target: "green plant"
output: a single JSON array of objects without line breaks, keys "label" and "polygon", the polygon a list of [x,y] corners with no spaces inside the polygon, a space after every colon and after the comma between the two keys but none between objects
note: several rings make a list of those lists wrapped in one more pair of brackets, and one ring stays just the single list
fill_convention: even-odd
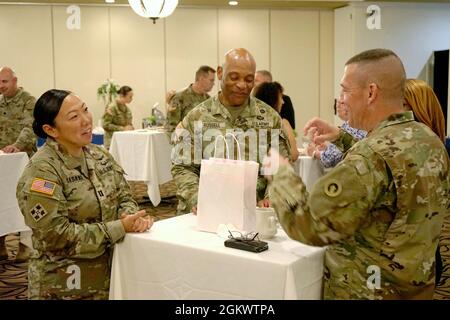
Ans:
[{"label": "green plant", "polygon": [[97,90],[97,95],[98,99],[102,99],[105,105],[105,106],[109,105],[118,94],[118,90],[120,89],[120,86],[114,83],[113,79],[107,79],[106,82],[101,85]]}]

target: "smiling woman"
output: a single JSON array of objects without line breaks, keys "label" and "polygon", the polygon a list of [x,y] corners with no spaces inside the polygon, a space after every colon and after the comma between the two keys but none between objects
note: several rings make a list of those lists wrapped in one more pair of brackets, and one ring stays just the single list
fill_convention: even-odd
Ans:
[{"label": "smiling woman", "polygon": [[98,146],[90,144],[92,133],[92,117],[85,103],[73,93],[62,90],[49,90],[38,99],[34,111],[33,129],[38,136],[47,139],[46,143],[31,159],[18,183],[17,198],[26,223],[33,231],[33,246],[35,250],[29,262],[29,298],[34,299],[107,299],[109,289],[111,253],[115,243],[122,240],[127,232],[144,232],[152,226],[153,220],[144,218],[145,210],[138,211],[138,204],[133,200],[129,185],[124,178],[123,170],[106,150]]}]

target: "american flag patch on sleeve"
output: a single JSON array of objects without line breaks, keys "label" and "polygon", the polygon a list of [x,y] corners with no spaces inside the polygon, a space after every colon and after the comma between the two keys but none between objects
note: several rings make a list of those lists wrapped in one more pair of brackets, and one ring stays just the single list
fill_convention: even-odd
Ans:
[{"label": "american flag patch on sleeve", "polygon": [[30,191],[33,191],[49,195],[53,195],[56,185],[55,183],[44,179],[38,178],[34,178],[32,183],[31,186]]}]

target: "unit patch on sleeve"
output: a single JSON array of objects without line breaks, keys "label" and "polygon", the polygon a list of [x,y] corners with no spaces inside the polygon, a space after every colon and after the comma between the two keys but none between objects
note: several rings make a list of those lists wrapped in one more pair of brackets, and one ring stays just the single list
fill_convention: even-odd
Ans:
[{"label": "unit patch on sleeve", "polygon": [[47,212],[45,209],[40,203],[37,203],[30,211],[31,216],[33,217],[36,222],[37,222],[42,219],[46,214],[47,216]]},{"label": "unit patch on sleeve", "polygon": [[49,195],[53,195],[56,185],[55,183],[44,179],[38,178],[34,178],[32,183],[31,186],[30,191],[33,191]]}]

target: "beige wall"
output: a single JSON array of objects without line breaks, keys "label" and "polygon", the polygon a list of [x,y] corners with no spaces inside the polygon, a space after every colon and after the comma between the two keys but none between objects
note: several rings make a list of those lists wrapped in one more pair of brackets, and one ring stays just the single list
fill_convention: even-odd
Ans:
[{"label": "beige wall", "polygon": [[178,8],[173,15],[154,24],[151,20],[140,18],[127,6],[81,6],[81,30],[70,30],[66,29],[67,6],[53,5],[12,5],[0,4],[0,65],[12,65],[17,71],[20,83],[35,96],[40,96],[45,90],[55,87],[73,90],[88,104],[94,115],[95,124],[100,119],[104,109],[102,102],[97,99],[96,90],[107,78],[113,78],[118,84],[131,86],[135,93],[135,100],[130,104],[134,117],[134,126],[140,127],[142,118],[149,115],[150,109],[157,101],[160,105],[160,110],[165,111],[164,94],[168,89],[181,89],[193,81],[195,70],[204,63],[215,68],[221,63],[225,52],[234,47],[244,47],[250,50],[255,57],[258,69],[268,69],[272,71],[275,79],[283,84],[295,107],[297,127],[299,134],[304,123],[312,116],[320,116],[332,120],[333,84],[333,58],[334,16],[332,11],[307,10],[213,9]]}]

